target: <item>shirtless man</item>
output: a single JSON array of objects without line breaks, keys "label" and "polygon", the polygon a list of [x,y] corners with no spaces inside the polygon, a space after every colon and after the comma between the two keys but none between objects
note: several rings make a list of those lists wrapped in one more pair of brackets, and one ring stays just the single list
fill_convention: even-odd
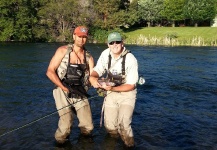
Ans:
[{"label": "shirtless man", "polygon": [[[90,107],[88,100],[88,96],[87,91],[90,84],[89,83],[88,78],[93,69],[94,65],[94,60],[90,53],[86,50],[84,46],[87,40],[88,34],[88,29],[83,26],[78,26],[73,33],[74,44],[71,44],[59,47],[54,55],[51,60],[46,73],[47,77],[57,86],[53,90],[53,94],[59,115],[59,120],[58,127],[55,133],[55,138],[58,143],[62,144],[69,140],[69,136],[71,131],[71,129],[73,122],[73,109],[79,121],[78,127],[80,128],[81,134],[86,135],[90,135],[94,127],[92,120],[92,115]],[[65,107],[69,105],[71,107]]]}]

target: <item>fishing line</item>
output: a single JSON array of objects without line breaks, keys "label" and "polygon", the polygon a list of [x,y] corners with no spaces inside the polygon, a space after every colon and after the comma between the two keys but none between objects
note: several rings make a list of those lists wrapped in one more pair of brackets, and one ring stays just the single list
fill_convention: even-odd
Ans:
[{"label": "fishing line", "polygon": [[[39,118],[28,123],[24,125],[14,129],[7,132],[4,132],[6,133],[0,135],[0,138],[8,134],[23,128],[32,124],[48,117],[52,115],[65,108],[73,106],[71,105],[74,104],[83,100],[83,99],[78,100],[80,101],[76,101],[76,102],[71,104],[70,102],[70,104],[59,109],[49,114]],[[140,76],[138,81],[137,84],[139,85],[143,85],[145,82],[145,78],[144,80],[143,76]],[[100,97],[98,93],[95,97],[94,94],[92,97],[88,98],[88,100],[92,99],[96,97]],[[111,92],[105,95],[106,96],[111,93],[113,92]],[[68,100],[68,96],[66,96],[68,102],[69,102]]]},{"label": "fishing line", "polygon": [[[32,124],[48,117],[52,115],[65,108],[73,106],[72,105],[72,104],[76,104],[74,103],[71,104],[71,102],[70,104],[59,109],[49,114],[39,118],[28,123],[24,125],[14,129],[7,132],[5,132],[5,133],[0,135],[0,138],[8,134],[23,128]],[[98,94],[95,96],[93,95],[92,97],[88,98],[88,100],[92,99],[96,97],[99,97]],[[80,99],[82,100],[76,101],[76,103],[79,102],[83,100],[84,99]]]}]

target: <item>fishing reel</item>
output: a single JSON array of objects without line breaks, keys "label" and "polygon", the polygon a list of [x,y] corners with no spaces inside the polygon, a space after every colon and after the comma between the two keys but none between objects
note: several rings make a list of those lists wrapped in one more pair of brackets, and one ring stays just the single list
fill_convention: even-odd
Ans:
[{"label": "fishing reel", "polygon": [[138,85],[144,85],[145,84],[145,80],[143,76],[139,76],[139,78],[137,82]]}]

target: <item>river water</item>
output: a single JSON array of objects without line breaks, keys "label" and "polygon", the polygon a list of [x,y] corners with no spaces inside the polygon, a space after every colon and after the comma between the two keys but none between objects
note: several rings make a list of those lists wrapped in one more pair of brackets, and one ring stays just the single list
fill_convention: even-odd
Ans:
[{"label": "river water", "polygon": [[[217,47],[166,47],[126,45],[137,58],[139,65],[139,74],[143,76],[146,80],[145,85],[138,86],[137,100],[132,123],[136,145],[134,149],[161,149],[165,150],[172,149],[217,149]],[[74,125],[70,138],[71,143],[63,147],[59,147],[55,146],[54,133],[57,127],[58,117],[52,95],[53,84],[48,79],[45,74],[48,64],[56,49],[64,43],[1,43],[0,48],[0,65],[1,67],[0,78],[0,149],[19,149],[44,150],[53,149],[57,150],[62,149],[86,149],[90,150],[113,149],[120,150],[125,149],[121,140],[115,140],[107,136],[104,127],[100,127],[100,116],[103,99],[100,97],[93,96],[90,100],[93,116],[94,125],[93,138],[84,138],[79,135],[79,131],[77,118],[75,118]],[[89,44],[85,47],[92,53],[96,62],[102,50],[106,48],[106,44]],[[96,90],[91,88],[89,92],[92,96],[96,94]]]}]

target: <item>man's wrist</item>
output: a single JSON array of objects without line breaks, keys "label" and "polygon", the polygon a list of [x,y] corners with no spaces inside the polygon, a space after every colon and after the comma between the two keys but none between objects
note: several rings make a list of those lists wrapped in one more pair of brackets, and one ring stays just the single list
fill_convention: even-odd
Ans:
[{"label": "man's wrist", "polygon": [[114,89],[114,87],[112,85],[110,91],[113,91]]}]

